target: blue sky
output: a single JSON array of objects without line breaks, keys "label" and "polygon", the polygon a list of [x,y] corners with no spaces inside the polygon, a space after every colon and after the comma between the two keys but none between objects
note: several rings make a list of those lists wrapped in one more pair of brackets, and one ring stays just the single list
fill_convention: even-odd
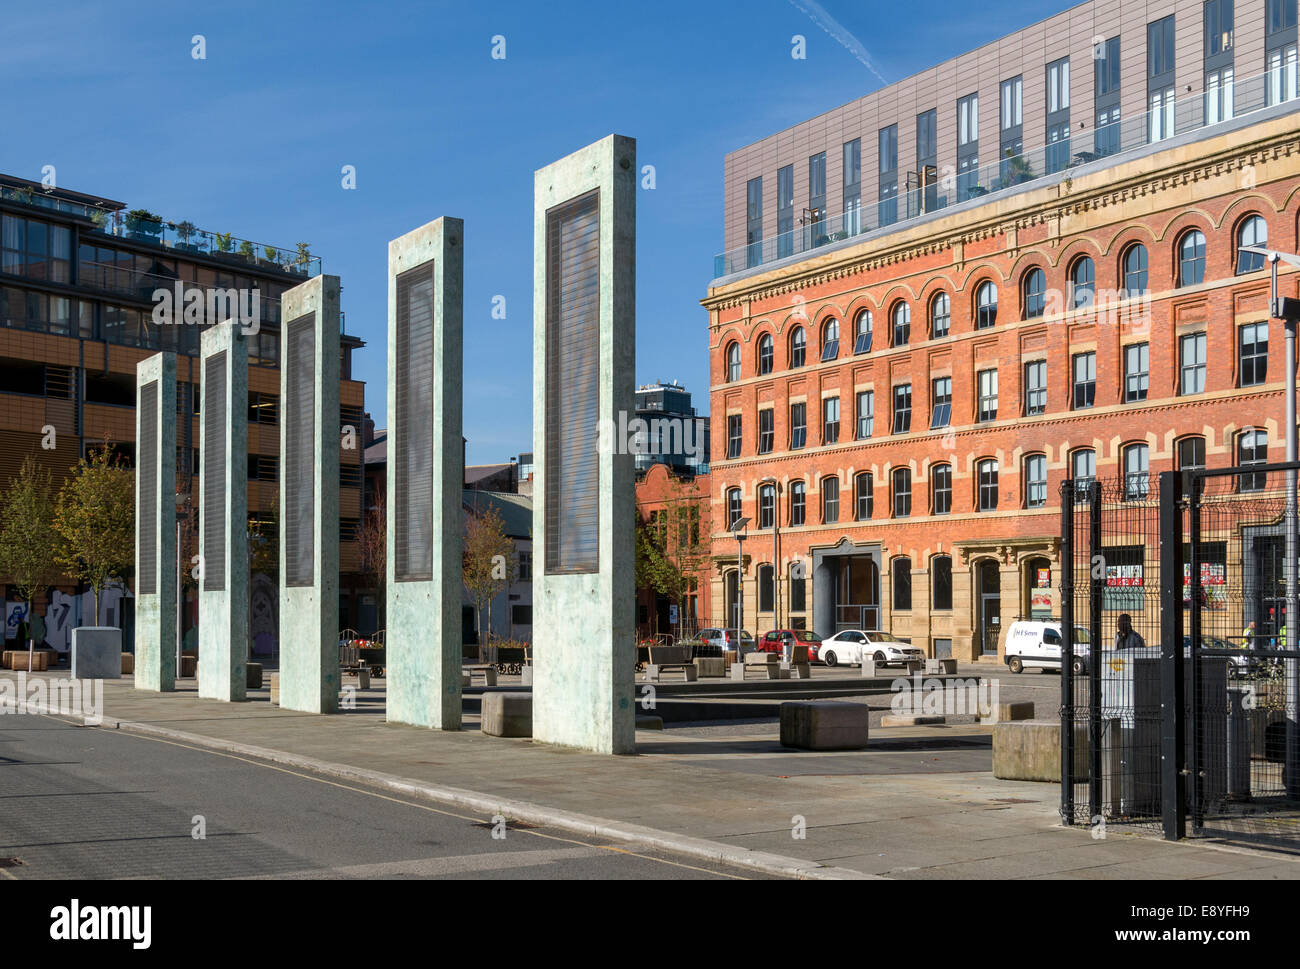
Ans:
[{"label": "blue sky", "polygon": [[[55,164],[59,186],[122,200],[177,220],[286,248],[308,240],[328,272],[341,276],[348,329],[369,343],[354,358],[356,378],[367,381],[367,407],[382,425],[385,418],[386,242],[443,214],[465,218],[465,427],[471,464],[498,461],[531,449],[532,177],[534,170],[614,131],[638,139],[638,163],[655,165],[657,188],[638,197],[637,381],[678,379],[694,392],[697,408],[708,411],[707,314],[700,306],[722,238],[722,166],[725,153],[882,86],[875,74],[810,18],[810,0],[631,3],[305,3],[271,0],[211,3],[47,3],[7,7],[0,37],[0,171],[40,180],[43,165]],[[822,0],[821,7],[860,41],[875,69],[891,82],[1056,12],[1067,5],[991,0],[978,4],[939,0],[928,5]],[[807,60],[789,57],[793,34],[807,36]],[[341,188],[343,165],[356,165],[357,190]],[[200,33],[206,40],[206,60],[193,60],[191,38]],[[491,59],[493,35],[506,38],[506,59]],[[492,299],[505,296],[507,319],[492,320]]]}]

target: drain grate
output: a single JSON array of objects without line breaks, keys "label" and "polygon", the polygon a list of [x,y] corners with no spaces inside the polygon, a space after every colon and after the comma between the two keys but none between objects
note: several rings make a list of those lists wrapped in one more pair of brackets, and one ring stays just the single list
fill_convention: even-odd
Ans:
[{"label": "drain grate", "polygon": [[[529,830],[537,828],[539,826],[518,820],[509,819],[505,821],[505,826],[507,830]],[[481,822],[472,822],[472,826],[490,829],[496,827],[496,823],[489,821],[483,821]]]},{"label": "drain grate", "polygon": [[18,858],[0,858],[0,869],[5,868],[13,868],[26,865],[26,863]]}]

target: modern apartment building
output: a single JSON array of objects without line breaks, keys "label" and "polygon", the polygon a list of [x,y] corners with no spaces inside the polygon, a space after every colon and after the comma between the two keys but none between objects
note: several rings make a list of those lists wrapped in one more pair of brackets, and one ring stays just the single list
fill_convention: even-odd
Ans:
[{"label": "modern apartment building", "polygon": [[[1300,192],[1300,100],[1296,96],[1296,0],[1094,0],[730,154],[725,165],[725,245],[703,304],[709,311],[712,416],[730,430],[712,449],[713,614],[735,624],[737,542],[731,524],[749,518],[743,549],[744,625],[754,630],[804,625],[825,636],[844,628],[882,628],[910,638],[934,656],[997,657],[1001,630],[1016,616],[1051,615],[1059,608],[1061,483],[1112,477],[1135,499],[1147,494],[1160,470],[1281,460],[1285,424],[1280,328],[1268,320],[1269,279],[1262,257],[1239,251],[1246,244],[1296,251]],[[1127,575],[1141,577],[1144,549],[1130,548]],[[1300,273],[1283,270],[1281,292],[1295,297]]]},{"label": "modern apartment building", "polygon": [[[250,339],[248,493],[250,518],[271,526],[278,492],[280,298],[285,291],[320,271],[320,260],[305,250],[286,251],[199,229],[188,222],[167,222],[113,200],[0,174],[0,404],[0,486],[6,485],[29,453],[51,471],[58,486],[88,448],[109,439],[129,462],[134,460],[136,363],[162,349],[178,352],[178,490],[197,492],[200,383],[199,332],[226,315],[232,290],[249,310],[255,292],[259,332]],[[358,554],[355,534],[361,518],[363,384],[351,378],[351,352],[364,343],[342,331],[341,423],[344,429],[340,462],[341,624],[347,627]],[[257,582],[253,589],[254,623],[263,644],[275,625],[273,593]],[[162,325],[154,321],[155,290],[178,292],[201,292],[189,314],[181,303]],[[57,594],[74,597],[67,623],[76,618],[75,587],[64,583]],[[188,602],[186,626],[194,622],[194,601]]]}]

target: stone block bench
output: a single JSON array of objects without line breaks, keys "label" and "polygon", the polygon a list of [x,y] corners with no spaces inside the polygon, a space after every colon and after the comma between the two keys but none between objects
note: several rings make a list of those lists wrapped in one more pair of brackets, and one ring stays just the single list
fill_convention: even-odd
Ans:
[{"label": "stone block bench", "polygon": [[866,704],[830,701],[791,701],[780,704],[780,742],[782,746],[807,750],[849,750],[862,749],[867,747],[870,711]]},{"label": "stone block bench", "polygon": [[957,674],[957,662],[955,659],[943,658],[927,658],[924,662],[924,672],[927,674]]},{"label": "stone block bench", "polygon": [[99,627],[83,626],[72,629],[71,656],[71,676],[75,679],[120,679],[122,675],[122,631],[115,627]]},{"label": "stone block bench", "polygon": [[468,674],[470,681],[469,685],[476,685],[481,682],[481,685],[490,687],[497,685],[497,671],[494,664],[471,664],[463,667],[463,673]]},{"label": "stone block bench", "polygon": [[527,692],[487,692],[482,695],[481,716],[481,730],[485,735],[500,737],[531,737],[532,729],[532,694]]},{"label": "stone block bench", "polygon": [[756,651],[745,655],[742,663],[733,663],[730,668],[732,680],[745,680],[752,674],[757,677],[769,679],[781,679],[780,657],[777,653],[760,652]]},{"label": "stone block bench", "polygon": [[697,681],[698,669],[687,657],[687,650],[681,646],[656,646],[649,646],[649,661],[646,671],[646,679],[650,682],[659,682],[666,673],[680,673],[686,682]]},{"label": "stone block bench", "polygon": [[[1003,779],[1059,783],[1061,779],[1061,722],[1058,718],[999,722],[993,726],[993,773],[996,778]],[[1077,778],[1087,777],[1089,741],[1087,723],[1075,723],[1074,774]]]}]

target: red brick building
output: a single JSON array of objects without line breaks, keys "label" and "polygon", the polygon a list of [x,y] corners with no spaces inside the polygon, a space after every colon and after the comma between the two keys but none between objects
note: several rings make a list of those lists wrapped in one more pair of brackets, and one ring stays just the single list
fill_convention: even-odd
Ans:
[{"label": "red brick building", "polygon": [[666,463],[652,463],[637,479],[635,490],[639,529],[647,525],[652,528],[660,545],[676,563],[696,567],[685,569],[694,577],[694,591],[687,592],[680,604],[678,624],[671,623],[670,600],[649,588],[637,588],[637,627],[639,636],[679,631],[689,634],[711,624],[710,591],[712,578],[717,574],[708,555],[712,532],[709,473],[693,474],[675,470]]}]

